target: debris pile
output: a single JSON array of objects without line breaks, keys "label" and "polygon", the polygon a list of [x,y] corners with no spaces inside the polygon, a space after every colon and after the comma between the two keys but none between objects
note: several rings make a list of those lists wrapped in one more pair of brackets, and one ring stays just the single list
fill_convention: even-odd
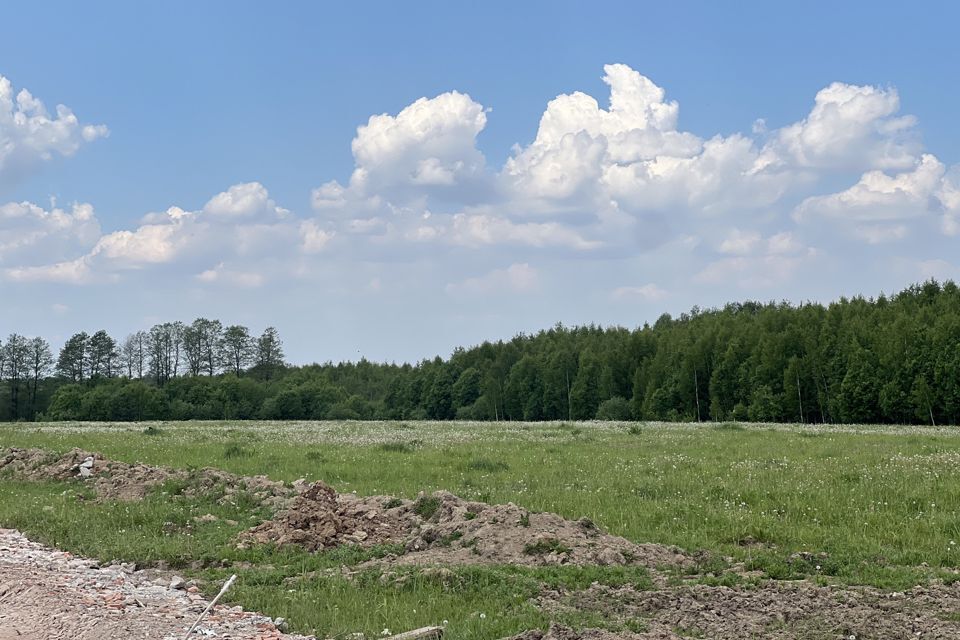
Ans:
[{"label": "debris pile", "polygon": [[39,449],[10,448],[0,452],[0,474],[27,480],[59,480],[78,479],[88,483],[94,490],[99,500],[138,500],[169,482],[177,482],[180,495],[192,496],[219,494],[225,501],[241,492],[245,492],[261,504],[276,508],[284,506],[294,490],[264,476],[244,477],[213,468],[206,468],[195,471],[108,460],[101,455],[75,448],[62,455]]},{"label": "debris pile", "polygon": [[313,552],[345,544],[371,545],[400,542],[417,523],[409,508],[410,501],[395,501],[379,496],[359,498],[351,494],[340,494],[321,481],[308,485],[299,485],[300,492],[287,508],[271,519],[241,534],[241,547],[257,544],[296,545]]},{"label": "debris pile", "polygon": [[553,565],[640,565],[652,567],[684,565],[692,561],[677,548],[654,544],[635,544],[623,538],[606,533],[586,518],[573,521],[551,513],[535,513],[511,503],[499,505],[468,501],[445,491],[423,494],[414,501],[378,496],[364,498],[336,493],[331,487],[319,482],[308,486],[278,515],[241,535],[241,545],[258,544],[295,545],[314,551],[344,544],[372,545],[390,543],[403,545],[402,553],[389,558],[389,564],[508,564],[530,566]]},{"label": "debris pile", "polygon": [[658,544],[637,544],[605,532],[588,519],[568,520],[556,514],[531,512],[512,503],[496,505],[465,500],[449,492],[439,491],[410,500],[381,496],[361,497],[351,494],[340,494],[322,482],[295,481],[291,487],[262,476],[245,477],[210,468],[195,471],[108,460],[99,454],[75,449],[59,456],[40,449],[9,449],[0,453],[0,474],[35,480],[80,480],[94,489],[99,500],[137,500],[166,485],[182,496],[217,496],[226,501],[242,491],[276,512],[274,517],[241,534],[238,545],[242,548],[256,544],[295,545],[314,552],[346,544],[369,546],[391,544],[399,546],[398,553],[383,560],[389,564],[509,564],[527,566],[563,565],[642,566],[652,567],[686,565],[694,562],[677,548]]}]

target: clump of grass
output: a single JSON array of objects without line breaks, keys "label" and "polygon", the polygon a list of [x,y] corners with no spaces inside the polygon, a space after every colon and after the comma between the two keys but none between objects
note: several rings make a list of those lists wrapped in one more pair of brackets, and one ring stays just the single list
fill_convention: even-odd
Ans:
[{"label": "clump of grass", "polygon": [[739,423],[733,422],[722,422],[714,427],[715,430],[722,431],[744,431],[745,427]]},{"label": "clump of grass", "polygon": [[403,502],[400,498],[395,497],[388,500],[384,503],[384,509],[391,509],[396,508],[402,506]]},{"label": "clump of grass", "polygon": [[560,555],[561,554],[568,553],[572,550],[555,538],[542,538],[533,543],[527,544],[524,548],[524,553],[528,555],[546,555],[552,553]]},{"label": "clump of grass", "polygon": [[641,619],[629,619],[624,622],[624,628],[629,631],[640,634],[649,631],[649,624],[645,621]]},{"label": "clump of grass", "polygon": [[520,518],[518,524],[522,527],[530,527],[530,514],[526,511]]},{"label": "clump of grass", "polygon": [[308,450],[303,456],[308,460],[314,462],[325,462],[326,459],[322,452],[315,450]]},{"label": "clump of grass", "polygon": [[471,459],[466,466],[468,470],[488,473],[492,473],[509,470],[509,465],[501,460],[493,460],[483,457]]},{"label": "clump of grass", "polygon": [[150,425],[144,429],[143,428],[142,434],[150,436],[157,436],[163,434],[163,430],[158,427],[154,425]]},{"label": "clump of grass", "polygon": [[441,502],[439,498],[432,496],[421,496],[415,503],[413,507],[413,512],[426,520],[430,520],[439,508]]},{"label": "clump of grass", "polygon": [[628,426],[627,431],[630,435],[642,435],[643,431],[642,427],[638,424],[632,424]]},{"label": "clump of grass", "polygon": [[424,441],[415,439],[408,442],[389,442],[380,444],[380,449],[387,452],[396,453],[412,453],[415,449],[421,447]]},{"label": "clump of grass", "polygon": [[235,458],[248,457],[253,454],[238,443],[230,443],[224,448],[223,459],[231,459]]},{"label": "clump of grass", "polygon": [[463,537],[463,533],[459,531],[455,531],[446,536],[442,537],[438,540],[438,544],[443,547],[448,547],[452,546],[452,543]]}]

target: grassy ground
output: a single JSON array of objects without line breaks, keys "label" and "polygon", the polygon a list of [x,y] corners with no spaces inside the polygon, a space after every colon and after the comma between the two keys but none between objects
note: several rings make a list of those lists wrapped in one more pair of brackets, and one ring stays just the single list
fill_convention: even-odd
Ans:
[{"label": "grassy ground", "polygon": [[[249,423],[109,424],[0,425],[0,446],[38,446],[60,451],[75,447],[98,451],[112,458],[182,467],[217,466],[243,475],[264,474],[276,479],[323,479],[341,491],[414,497],[418,492],[444,488],[469,498],[495,502],[513,501],[533,510],[553,511],[572,518],[587,516],[610,531],[633,540],[676,544],[690,551],[706,549],[778,578],[806,578],[900,589],[938,577],[954,580],[960,560],[960,431],[869,427],[851,429],[787,426],[623,424]],[[159,494],[137,504],[100,504],[76,499],[77,485],[26,484],[0,478],[0,526],[16,527],[50,544],[108,560],[163,561],[212,582],[241,567],[241,580],[232,600],[272,615],[288,617],[298,629],[335,635],[359,631],[375,634],[449,621],[452,638],[495,638],[547,622],[527,601],[543,583],[577,585],[591,582],[651,584],[644,571],[616,569],[457,568],[451,573],[402,573],[384,578],[375,570],[344,578],[339,569],[390,550],[342,550],[314,556],[290,551],[236,551],[230,540],[240,530],[264,515],[248,504],[172,501]],[[708,581],[737,581],[718,561],[702,568]],[[218,521],[199,525],[192,518],[210,512]],[[811,551],[810,561],[793,555]],[[580,625],[603,621],[573,620]]]}]

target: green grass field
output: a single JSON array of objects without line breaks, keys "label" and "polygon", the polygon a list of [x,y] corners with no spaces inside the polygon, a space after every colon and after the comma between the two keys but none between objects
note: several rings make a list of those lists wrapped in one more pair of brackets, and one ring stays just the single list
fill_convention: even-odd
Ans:
[{"label": "green grass field", "polygon": [[[553,511],[570,518],[586,516],[608,530],[635,541],[675,544],[689,551],[708,550],[698,580],[735,584],[745,579],[726,569],[725,555],[768,578],[813,580],[901,589],[935,579],[957,580],[960,558],[960,431],[901,427],[865,427],[578,423],[214,423],[0,425],[0,446],[42,447],[61,452],[78,446],[116,459],[179,467],[215,466],[244,475],[264,474],[278,480],[321,479],[343,492],[415,497],[418,492],[446,489],[468,498],[492,502],[514,502],[535,511]],[[76,499],[85,489],[77,483],[26,483],[0,477],[0,526],[16,528],[43,542],[89,556],[149,563],[162,561],[210,585],[235,571],[242,577],[230,598],[243,606],[290,619],[293,629],[335,636],[361,631],[373,635],[447,621],[452,638],[493,639],[548,622],[528,601],[544,584],[587,585],[593,581],[649,587],[650,579],[644,570],[616,568],[521,569],[514,567],[461,567],[449,575],[403,570],[385,578],[378,569],[345,576],[340,569],[390,550],[341,549],[319,555],[266,549],[236,550],[232,537],[266,514],[249,504],[220,505],[211,500],[176,501],[157,494],[140,503],[102,503]],[[826,553],[813,562],[797,561],[796,552]],[[192,518],[208,513],[219,516],[216,522],[196,524]],[[601,620],[575,619],[573,625],[598,625]]]}]

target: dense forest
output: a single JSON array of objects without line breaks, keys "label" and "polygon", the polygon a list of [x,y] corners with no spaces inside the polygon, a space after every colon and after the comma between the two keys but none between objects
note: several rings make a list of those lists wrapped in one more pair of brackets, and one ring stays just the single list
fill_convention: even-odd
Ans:
[{"label": "dense forest", "polygon": [[200,318],[189,324],[171,321],[133,334],[119,342],[103,331],[74,334],[56,355],[44,339],[11,334],[0,348],[0,420],[294,419],[647,420],[735,420],[809,422],[960,424],[960,291],[954,283],[928,281],[889,297],[842,299],[829,305],[744,302],[709,310],[695,308],[675,319],[666,314],[638,329],[564,326],[456,351],[446,360],[439,357],[416,364],[378,364],[367,361],[292,366],[285,364],[281,338],[273,327],[254,337],[246,327]]}]

